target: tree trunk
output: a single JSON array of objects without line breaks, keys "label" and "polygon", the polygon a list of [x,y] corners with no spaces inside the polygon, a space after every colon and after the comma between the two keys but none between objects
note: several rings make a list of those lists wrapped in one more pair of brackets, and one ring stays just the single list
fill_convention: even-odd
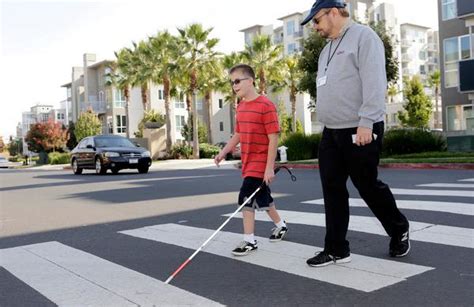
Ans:
[{"label": "tree trunk", "polygon": [[260,89],[259,90],[259,94],[264,95],[266,95],[266,84],[265,73],[262,68],[259,72],[259,85]]},{"label": "tree trunk", "polygon": [[173,142],[171,134],[171,117],[170,96],[170,82],[167,76],[166,75],[163,79],[165,104],[166,124],[166,150],[168,154],[171,151],[172,143]]},{"label": "tree trunk", "polygon": [[439,89],[437,85],[435,88],[435,128],[438,128],[440,126],[439,123],[439,113],[438,109],[439,103],[438,99],[439,91]]},{"label": "tree trunk", "polygon": [[292,132],[295,133],[296,133],[296,95],[294,89],[291,89],[290,92],[290,97],[292,112]]},{"label": "tree trunk", "polygon": [[193,104],[192,102],[193,110],[193,158],[195,159],[199,159],[199,149],[198,128],[198,122],[197,101],[197,96],[194,89],[193,98]]},{"label": "tree trunk", "polygon": [[188,117],[187,122],[188,132],[186,141],[187,141],[189,145],[191,145],[192,137],[191,130],[193,126],[192,118],[193,118],[192,96],[191,95],[189,92],[186,92],[186,108],[188,112]]},{"label": "tree trunk", "polygon": [[[126,121],[126,137],[129,138],[130,138],[130,126],[129,121],[130,123],[129,114],[129,90],[128,86],[124,89],[125,103]],[[123,123],[122,124],[123,126]]]},{"label": "tree trunk", "polygon": [[233,95],[233,99],[229,108],[230,112],[231,134],[233,135],[235,133],[236,117],[236,110],[238,102],[238,97],[235,95]]},{"label": "tree trunk", "polygon": [[145,83],[145,85],[142,85],[141,90],[142,102],[143,106],[143,110],[144,112],[148,110],[148,87]]},{"label": "tree trunk", "polygon": [[207,92],[205,96],[206,105],[207,105],[208,116],[207,127],[208,133],[208,137],[207,139],[209,144],[213,144],[212,135],[212,127],[211,122],[213,114],[212,110],[212,96],[210,92]]}]

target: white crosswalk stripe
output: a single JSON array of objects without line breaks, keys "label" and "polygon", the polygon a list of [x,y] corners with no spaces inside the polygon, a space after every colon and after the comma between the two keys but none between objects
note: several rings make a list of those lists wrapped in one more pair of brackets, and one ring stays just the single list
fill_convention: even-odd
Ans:
[{"label": "white crosswalk stripe", "polygon": [[450,188],[465,188],[474,189],[474,184],[467,184],[461,183],[463,184],[455,183],[431,183],[427,184],[420,184],[416,186],[427,187],[431,187]]},{"label": "white crosswalk stripe", "polygon": [[[463,247],[474,248],[474,229],[448,226],[438,225],[426,223],[410,221],[410,240],[419,241]],[[301,224],[305,225],[325,227],[325,215],[321,213],[315,213],[296,211],[278,210],[281,218],[293,224]],[[379,221],[375,217],[355,216],[350,216],[349,230],[387,236]],[[255,219],[261,221],[269,221],[267,216],[261,215],[256,215]],[[227,214],[223,216],[228,216],[231,214]],[[241,216],[236,217],[241,219]]]},{"label": "white crosswalk stripe", "polygon": [[[407,200],[397,200],[397,207],[401,209],[405,209],[420,210],[442,212],[458,214],[465,215],[474,216],[474,204],[470,203],[447,202],[431,201]],[[349,205],[352,207],[367,207],[367,206],[363,199],[351,198],[349,200]],[[301,202],[307,204],[324,205],[324,199],[316,199],[312,200]]]},{"label": "white crosswalk stripe", "polygon": [[474,182],[474,178],[466,178],[468,179],[463,179],[457,181],[468,182]]},{"label": "white crosswalk stripe", "polygon": [[[244,257],[234,257],[230,252],[241,239],[243,235],[229,232],[220,232],[217,237],[206,246],[205,252],[260,266],[338,285],[366,292],[374,291],[402,281],[412,276],[420,274],[433,269],[432,267],[423,266],[388,260],[352,254],[352,263],[333,265],[317,269],[308,267],[305,262],[307,258],[311,257],[318,248],[306,245],[283,241],[276,243],[268,243],[268,238],[256,237],[257,242],[259,242],[258,251]],[[215,230],[211,230],[174,224],[163,224],[119,232],[124,234],[145,239],[176,245],[191,249],[197,249]]]},{"label": "white crosswalk stripe", "polygon": [[438,190],[416,189],[401,189],[393,188],[391,190],[393,194],[402,195],[409,195],[432,196],[447,196],[468,197],[474,197],[474,191],[470,191],[450,190]]},{"label": "white crosswalk stripe", "polygon": [[0,261],[1,266],[59,306],[134,306],[179,305],[222,306],[218,303],[178,288],[132,270],[87,253],[56,242],[48,242],[37,244],[11,248],[0,250]]}]

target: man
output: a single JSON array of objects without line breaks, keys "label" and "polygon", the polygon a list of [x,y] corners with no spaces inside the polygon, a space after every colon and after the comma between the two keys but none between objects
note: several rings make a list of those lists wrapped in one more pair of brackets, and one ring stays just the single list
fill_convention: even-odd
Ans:
[{"label": "man", "polygon": [[385,94],[387,86],[385,66],[384,46],[377,34],[368,27],[351,21],[343,0],[316,0],[308,15],[301,24],[305,24],[312,20],[314,28],[321,36],[329,41],[320,54],[316,81],[317,89],[317,101],[316,105],[318,120],[325,125],[319,149],[319,164],[325,205],[326,223],[325,249],[314,257],[307,260],[308,265],[318,267],[330,264],[351,262],[349,243],[346,239],[349,220],[349,196],[346,183],[349,176],[361,196],[378,219],[391,239],[389,246],[389,255],[393,257],[402,257],[408,254],[410,249],[408,220],[398,209],[394,198],[388,186],[378,179],[377,169],[384,131]]},{"label": "man", "polygon": [[265,210],[275,225],[269,240],[273,242],[281,241],[288,230],[286,223],[281,219],[277,211],[268,185],[272,182],[275,176],[274,169],[278,140],[279,127],[277,111],[274,104],[267,98],[258,94],[255,88],[255,72],[249,65],[239,64],[230,69],[230,82],[234,91],[241,99],[237,108],[236,123],[236,132],[214,160],[217,166],[240,141],[241,147],[242,173],[243,181],[238,200],[239,205],[243,204],[250,195],[265,181],[264,186],[246,206],[242,209],[244,234],[243,240],[231,253],[236,256],[244,256],[257,249],[257,243],[254,236],[255,220],[255,210]]}]

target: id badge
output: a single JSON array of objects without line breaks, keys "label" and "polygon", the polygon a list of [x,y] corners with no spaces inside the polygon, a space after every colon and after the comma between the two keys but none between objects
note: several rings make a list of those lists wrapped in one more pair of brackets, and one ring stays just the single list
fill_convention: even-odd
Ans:
[{"label": "id badge", "polygon": [[317,78],[317,87],[324,86],[326,84],[327,80],[327,76],[325,76],[327,75],[323,76],[319,78]]}]

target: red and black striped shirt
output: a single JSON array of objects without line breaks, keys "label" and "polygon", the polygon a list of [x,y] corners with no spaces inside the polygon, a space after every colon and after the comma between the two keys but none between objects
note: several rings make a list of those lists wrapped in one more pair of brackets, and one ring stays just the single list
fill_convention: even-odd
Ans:
[{"label": "red and black striped shirt", "polygon": [[249,101],[241,101],[237,107],[236,124],[236,132],[240,135],[242,170],[242,177],[252,177],[263,178],[266,166],[268,153],[268,146],[269,142],[268,135],[271,134],[279,133],[279,125],[277,112],[274,104],[269,99],[264,96],[258,96],[255,100]]}]

